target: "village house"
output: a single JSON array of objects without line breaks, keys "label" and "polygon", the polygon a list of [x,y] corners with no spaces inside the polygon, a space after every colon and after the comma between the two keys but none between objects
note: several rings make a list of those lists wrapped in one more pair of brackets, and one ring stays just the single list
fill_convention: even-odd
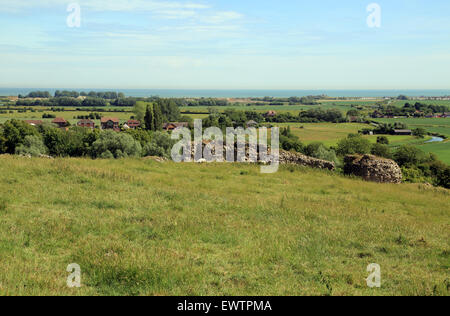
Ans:
[{"label": "village house", "polygon": [[51,122],[54,124],[58,125],[58,127],[63,129],[67,127],[68,125],[69,127],[69,122],[63,118],[56,118]]},{"label": "village house", "polygon": [[127,126],[131,129],[135,129],[139,127],[140,127],[141,124],[140,121],[136,120],[128,120],[126,123]]},{"label": "village house", "polygon": [[26,123],[32,126],[38,126],[43,124],[43,121],[39,120],[25,120]]},{"label": "village house", "polygon": [[403,130],[394,130],[394,134],[397,135],[412,135],[412,130],[409,130],[405,129]]},{"label": "village house", "polygon": [[117,118],[102,117],[101,120],[101,127],[103,130],[107,130],[110,129],[116,131],[120,131],[119,124],[119,119]]},{"label": "village house", "polygon": [[78,120],[77,126],[81,127],[94,129],[95,127],[95,122],[91,120],[87,119],[83,119],[79,121]]},{"label": "village house", "polygon": [[189,124],[186,122],[177,122],[175,123],[166,123],[163,125],[163,129],[167,131],[172,131],[176,129],[177,128],[181,127],[185,127],[187,128]]}]

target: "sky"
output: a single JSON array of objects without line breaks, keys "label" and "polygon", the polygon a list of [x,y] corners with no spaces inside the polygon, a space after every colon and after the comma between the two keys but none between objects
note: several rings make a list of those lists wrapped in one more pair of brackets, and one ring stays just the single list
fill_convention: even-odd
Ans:
[{"label": "sky", "polygon": [[[299,0],[175,0],[0,0],[0,87],[48,88],[195,89],[450,89],[450,0],[388,0],[384,1],[336,0],[307,1]],[[379,19],[368,19],[381,23],[376,28],[367,18],[377,12],[366,10],[371,3],[376,3],[380,11]],[[70,4],[77,4],[80,9],[80,27],[74,27],[73,11],[67,12]]]}]

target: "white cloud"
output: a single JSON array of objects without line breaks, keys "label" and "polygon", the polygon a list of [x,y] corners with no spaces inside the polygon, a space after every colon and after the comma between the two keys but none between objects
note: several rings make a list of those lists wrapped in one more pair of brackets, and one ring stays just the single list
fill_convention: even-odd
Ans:
[{"label": "white cloud", "polygon": [[146,11],[156,11],[181,9],[186,10],[197,10],[210,8],[210,6],[205,4],[189,2],[183,2],[163,0],[159,1],[147,0],[70,0],[66,1],[56,0],[0,0],[0,11],[19,12],[27,9],[38,8],[47,8],[65,6],[71,2],[80,4],[84,8],[96,11],[133,11],[137,10]]},{"label": "white cloud", "polygon": [[243,18],[243,15],[239,13],[231,11],[226,11],[222,12],[216,12],[215,14],[208,16],[204,17],[202,20],[207,23],[215,24],[219,24],[227,22],[234,20],[237,20]]}]

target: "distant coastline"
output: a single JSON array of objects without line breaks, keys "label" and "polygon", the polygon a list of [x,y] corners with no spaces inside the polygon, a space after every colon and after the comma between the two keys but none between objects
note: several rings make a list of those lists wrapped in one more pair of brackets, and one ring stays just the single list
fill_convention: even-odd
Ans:
[{"label": "distant coastline", "polygon": [[68,88],[64,89],[46,88],[0,88],[0,96],[16,96],[20,94],[25,95],[30,92],[38,90],[43,91],[49,91],[52,95],[57,90],[65,90],[81,92],[82,91],[96,91],[94,92],[109,91],[122,92],[128,97],[149,97],[154,96],[180,98],[184,97],[229,98],[264,97],[299,97],[313,95],[326,95],[330,97],[344,97],[348,98],[352,97],[359,98],[365,97],[369,98],[394,97],[401,95],[413,97],[439,97],[450,96],[450,89],[446,90],[330,90],[262,90],[257,90],[247,89],[243,90],[235,89],[214,90],[204,89],[194,89],[190,90],[184,89],[91,89],[87,88],[83,89],[74,89]]}]

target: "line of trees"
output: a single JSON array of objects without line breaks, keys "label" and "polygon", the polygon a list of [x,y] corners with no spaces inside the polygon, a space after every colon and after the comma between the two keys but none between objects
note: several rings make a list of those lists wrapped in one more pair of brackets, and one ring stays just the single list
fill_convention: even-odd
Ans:
[{"label": "line of trees", "polygon": [[22,121],[16,120],[12,120],[0,125],[0,154],[14,154],[37,157],[37,156],[48,155],[55,157],[80,157],[103,158],[117,158],[151,156],[157,156],[170,158],[171,149],[175,143],[170,137],[168,133],[148,131],[144,130],[130,130],[120,133],[109,130],[103,131],[97,129],[93,130],[80,127],[72,127],[68,131],[59,129],[50,124],[44,124],[37,127],[31,126]]},{"label": "line of trees", "polygon": [[[71,91],[63,90],[65,91],[56,90],[54,94],[54,98],[62,98],[64,97],[77,98],[81,96],[95,98],[108,99],[106,100],[125,99],[125,94],[121,92],[93,92],[95,91],[87,92],[83,92]],[[50,92],[46,91],[33,91],[24,96],[19,94],[18,98],[52,98]]]}]

